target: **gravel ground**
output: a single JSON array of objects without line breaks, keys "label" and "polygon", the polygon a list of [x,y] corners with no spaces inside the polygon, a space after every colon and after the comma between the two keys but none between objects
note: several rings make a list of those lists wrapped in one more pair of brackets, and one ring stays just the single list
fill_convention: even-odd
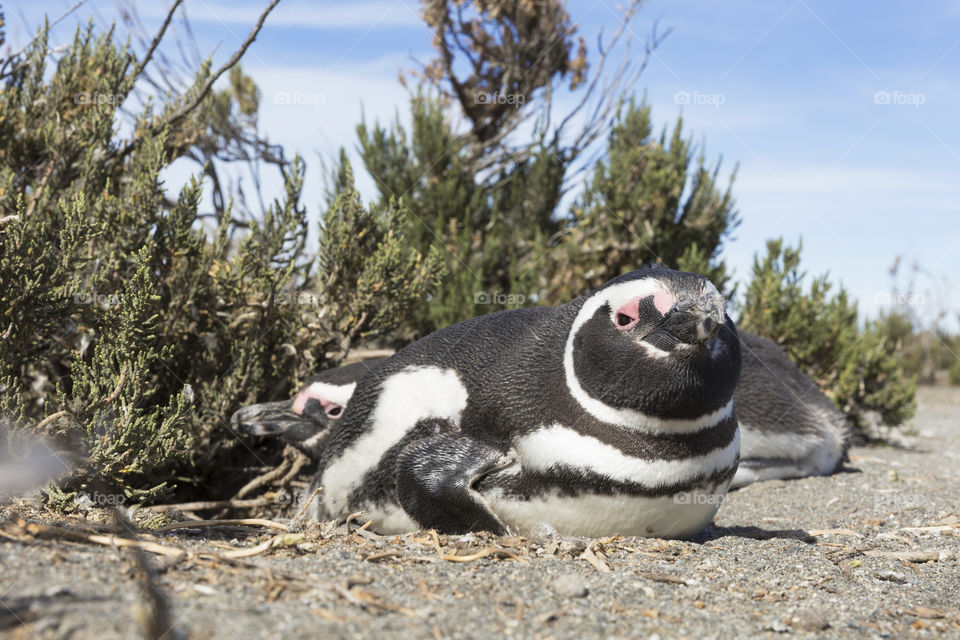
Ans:
[{"label": "gravel ground", "polygon": [[[485,638],[730,638],[753,637],[960,637],[960,504],[960,391],[943,388],[923,388],[913,434],[898,446],[854,448],[846,470],[831,477],[761,483],[729,494],[713,524],[693,542],[652,539],[500,538],[481,535],[435,538],[427,533],[385,538],[344,526],[307,530],[300,539],[263,528],[183,529],[155,536],[154,542],[191,552],[182,560],[63,538],[63,531],[109,531],[103,511],[59,519],[22,504],[0,509],[0,636],[15,638],[125,638],[160,635],[172,624],[171,638]],[[283,547],[231,561],[217,555],[234,548],[250,549],[271,539]],[[55,536],[28,529],[15,518],[58,527]]]}]

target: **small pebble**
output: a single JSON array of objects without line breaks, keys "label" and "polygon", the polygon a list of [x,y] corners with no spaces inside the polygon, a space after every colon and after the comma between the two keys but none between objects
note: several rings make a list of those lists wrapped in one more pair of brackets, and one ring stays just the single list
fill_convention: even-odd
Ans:
[{"label": "small pebble", "polygon": [[896,583],[899,584],[905,584],[907,580],[906,576],[900,572],[890,570],[881,572],[875,575],[878,579]]},{"label": "small pebble", "polygon": [[782,621],[778,619],[774,621],[765,627],[765,630],[769,630],[778,633],[789,633],[791,628]]},{"label": "small pebble", "polygon": [[588,589],[585,582],[579,575],[573,574],[564,574],[555,579],[551,585],[554,591],[559,595],[565,597],[585,597],[588,593]]},{"label": "small pebble", "polygon": [[808,610],[799,613],[793,617],[792,622],[793,627],[799,630],[811,632],[820,631],[830,628],[830,624],[825,615],[818,611]]}]

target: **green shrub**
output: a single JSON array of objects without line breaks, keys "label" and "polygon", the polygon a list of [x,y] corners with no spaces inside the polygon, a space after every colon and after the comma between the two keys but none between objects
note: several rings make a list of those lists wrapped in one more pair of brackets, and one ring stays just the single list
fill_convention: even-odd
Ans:
[{"label": "green shrub", "polygon": [[[175,97],[157,109],[148,104],[136,117],[136,138],[123,141],[116,132],[117,113],[147,62],[113,43],[112,32],[94,38],[91,27],[80,31],[49,74],[47,33],[44,27],[22,57],[6,61],[0,103],[0,308],[0,410],[7,420],[75,452],[75,468],[60,486],[67,491],[90,486],[110,487],[135,500],[149,500],[190,485],[202,485],[209,496],[246,480],[223,472],[239,446],[224,422],[241,404],[286,395],[317,367],[338,362],[356,341],[393,330],[411,306],[435,288],[442,266],[436,250],[408,250],[408,212],[394,205],[363,207],[347,167],[335,198],[322,215],[323,239],[317,259],[306,255],[307,213],[299,202],[304,170],[303,162],[283,163],[284,193],[241,231],[228,206],[211,219],[201,212],[202,179],[194,179],[170,199],[158,174],[179,157],[207,157],[202,175],[210,176],[210,159],[198,146],[215,146],[229,128],[249,133],[251,106],[257,103],[256,89],[235,69],[225,90],[203,92],[214,75],[205,64],[185,96]],[[233,119],[222,128],[211,125],[218,118]],[[242,106],[238,87],[247,87]]]},{"label": "green shrub", "polygon": [[842,287],[835,294],[826,274],[813,279],[808,289],[804,288],[804,274],[800,269],[801,247],[791,248],[779,240],[768,241],[766,257],[754,259],[752,278],[747,287],[738,326],[769,338],[781,346],[805,373],[810,376],[854,423],[863,425],[867,412],[877,412],[885,424],[898,425],[915,413],[916,380],[905,374],[900,355],[902,344],[892,324],[880,319],[869,322],[860,329],[856,303],[850,301]]},{"label": "green shrub", "polygon": [[729,275],[719,255],[723,241],[739,223],[731,191],[733,175],[725,189],[719,186],[719,162],[712,168],[708,167],[702,152],[694,161],[693,142],[683,138],[682,120],[678,120],[669,137],[665,128],[657,137],[653,131],[650,106],[632,100],[618,111],[607,141],[606,153],[598,163],[584,193],[571,212],[559,247],[552,255],[552,276],[550,298],[555,301],[566,300],[623,273],[647,264],[656,264],[705,274],[722,292],[728,287]]}]

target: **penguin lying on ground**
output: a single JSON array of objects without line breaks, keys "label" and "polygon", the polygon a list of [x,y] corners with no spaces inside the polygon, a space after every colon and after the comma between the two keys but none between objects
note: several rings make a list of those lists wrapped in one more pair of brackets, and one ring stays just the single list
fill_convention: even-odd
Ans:
[{"label": "penguin lying on ground", "polygon": [[739,331],[743,357],[741,378],[734,396],[734,401],[741,433],[741,459],[732,487],[737,488],[761,480],[796,478],[814,475],[828,475],[837,470],[844,460],[850,437],[850,430],[844,415],[790,359],[780,347],[771,341],[751,333]]},{"label": "penguin lying on ground", "polygon": [[322,440],[316,484],[323,487],[315,517],[330,520],[363,509],[379,533],[431,528],[452,533],[476,530],[530,532],[546,526],[562,534],[682,537],[696,534],[711,520],[736,472],[740,441],[732,398],[740,372],[740,343],[717,290],[702,276],[651,267],[620,276],[594,292],[562,306],[515,309],[468,320],[437,331],[383,361],[358,382],[347,407]]},{"label": "penguin lying on ground", "polygon": [[[775,343],[750,332],[738,330],[743,358],[740,379],[734,394],[734,404],[741,434],[741,449],[739,466],[730,488],[737,488],[762,480],[796,478],[833,473],[842,464],[850,436],[849,428],[843,414],[836,407]],[[315,460],[319,458],[323,440],[328,430],[341,416],[358,382],[384,358],[377,358],[324,371],[312,377],[294,399],[245,407],[233,414],[232,425],[237,432],[252,435],[273,435],[298,448]]]}]

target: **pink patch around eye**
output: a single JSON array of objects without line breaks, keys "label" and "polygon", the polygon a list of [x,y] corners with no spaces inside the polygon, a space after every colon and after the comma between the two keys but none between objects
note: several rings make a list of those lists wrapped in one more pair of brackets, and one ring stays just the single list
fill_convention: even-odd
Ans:
[{"label": "pink patch around eye", "polygon": [[343,405],[338,404],[322,396],[320,390],[311,385],[304,389],[295,396],[292,406],[292,412],[298,415],[302,415],[308,401],[315,400],[321,404],[327,417],[334,419],[339,418],[342,414],[344,409]]},{"label": "pink patch around eye", "polygon": [[292,411],[296,414],[300,415],[302,413],[307,401],[312,397],[309,388],[298,393],[293,402]]},{"label": "pink patch around eye", "polygon": [[615,326],[621,331],[625,331],[636,325],[639,320],[639,304],[640,298],[634,298],[621,306],[616,312],[614,319]]},{"label": "pink patch around eye", "polygon": [[[615,326],[622,331],[628,330],[637,324],[639,320],[639,305],[641,301],[649,296],[633,298],[617,309],[614,319]],[[653,302],[655,307],[661,315],[665,316],[676,302],[675,296],[667,291],[661,290],[653,294]]]},{"label": "pink patch around eye", "polygon": [[675,296],[669,292],[661,290],[654,294],[654,304],[658,311],[664,316],[666,315],[676,302]]}]

